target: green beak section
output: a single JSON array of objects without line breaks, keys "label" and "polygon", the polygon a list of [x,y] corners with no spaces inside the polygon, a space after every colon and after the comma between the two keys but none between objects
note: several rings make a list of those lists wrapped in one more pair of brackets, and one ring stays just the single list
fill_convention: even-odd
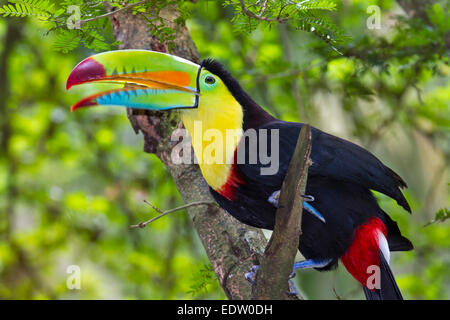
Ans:
[{"label": "green beak section", "polygon": [[102,105],[111,106],[123,106],[132,108],[152,110],[166,110],[184,108],[195,108],[198,104],[197,78],[201,66],[187,60],[164,53],[142,50],[119,50],[102,53],[89,57],[78,64],[69,75],[66,86],[69,90],[72,86],[92,82],[123,83],[124,88],[99,93],[83,99],[71,107],[73,111],[82,107]]}]

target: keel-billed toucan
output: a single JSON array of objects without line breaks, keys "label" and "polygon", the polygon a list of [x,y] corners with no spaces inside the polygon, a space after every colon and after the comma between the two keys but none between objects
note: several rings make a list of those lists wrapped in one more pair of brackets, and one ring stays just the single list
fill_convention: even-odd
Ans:
[{"label": "keel-billed toucan", "polygon": [[[200,168],[217,203],[235,218],[246,224],[260,228],[273,229],[277,204],[276,198],[286,174],[302,124],[278,120],[265,111],[247,95],[236,80],[216,61],[206,60],[200,65],[175,56],[157,52],[141,50],[120,50],[98,54],[84,60],[75,67],[67,80],[67,88],[87,82],[110,82],[127,84],[123,88],[102,92],[86,98],[74,105],[71,110],[95,105],[118,106],[150,110],[164,110],[179,109],[184,126],[191,133],[194,152],[204,158],[205,144],[201,139],[194,139],[196,122],[201,122],[202,130],[214,130],[226,136],[226,131],[233,129],[240,133],[237,139],[226,139],[220,151],[223,161],[199,161]],[[412,250],[412,243],[402,236],[397,225],[379,206],[371,191],[378,191],[396,200],[406,211],[411,210],[400,189],[407,185],[394,171],[387,167],[368,151],[350,142],[312,128],[311,166],[308,174],[306,192],[310,201],[305,203],[306,214],[302,218],[302,234],[299,240],[299,250],[307,260],[294,264],[296,268],[314,267],[318,270],[327,270],[336,267],[339,259],[356,280],[360,282],[368,299],[402,299],[389,265],[390,251]],[[260,132],[277,130],[277,149],[279,153],[279,165],[274,174],[263,174],[261,169],[268,166],[257,157],[257,161],[249,161],[251,149],[245,151],[245,161],[237,161],[237,149],[247,146],[241,143],[246,132],[253,129],[256,134],[256,138],[264,142],[269,154],[275,150],[269,132],[263,140]]]}]

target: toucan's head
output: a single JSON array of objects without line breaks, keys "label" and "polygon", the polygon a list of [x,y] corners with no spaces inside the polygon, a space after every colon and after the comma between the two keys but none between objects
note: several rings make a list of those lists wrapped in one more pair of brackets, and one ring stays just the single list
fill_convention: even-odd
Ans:
[{"label": "toucan's head", "polygon": [[[72,71],[67,81],[67,90],[76,85],[93,82],[120,83],[125,84],[123,88],[98,93],[83,99],[71,107],[73,111],[82,107],[95,106],[122,106],[131,108],[151,110],[191,109],[201,106],[210,106],[233,97],[231,92],[219,75],[215,74],[214,70],[218,73],[220,66],[210,60],[206,60],[200,65],[175,56],[159,52],[140,50],[119,50],[97,54],[82,61]],[[213,72],[208,70],[213,68]]]},{"label": "toucan's head", "polygon": [[[182,109],[181,116],[183,123],[192,136],[192,145],[198,158],[212,153],[204,152],[208,147],[203,143],[203,139],[211,140],[211,136],[220,133],[222,137],[226,137],[229,129],[236,129],[237,133],[248,128],[255,128],[266,122],[274,119],[255,103],[242,89],[237,81],[218,63],[212,60],[206,60],[200,65],[178,57],[158,52],[139,50],[118,50],[99,54],[89,57],[77,65],[71,73],[67,81],[67,90],[76,85],[92,82],[121,83],[125,87],[95,94],[84,99],[72,106],[72,111],[83,107],[94,106],[116,106],[159,111],[177,109]],[[227,139],[214,153],[214,159],[220,159],[210,164],[209,159],[200,164],[203,175],[211,187],[218,191],[225,184],[229,176],[229,160],[233,158],[239,141],[239,133],[236,139]],[[199,122],[201,124],[200,139],[197,134]]]}]

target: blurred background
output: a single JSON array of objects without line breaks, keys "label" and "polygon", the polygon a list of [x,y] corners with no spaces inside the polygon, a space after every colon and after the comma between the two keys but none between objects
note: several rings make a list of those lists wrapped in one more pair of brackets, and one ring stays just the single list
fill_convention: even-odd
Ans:
[{"label": "blurred background", "polygon": [[[221,299],[225,298],[186,212],[173,213],[143,229],[130,229],[129,226],[157,215],[143,200],[147,200],[163,210],[183,204],[175,186],[164,167],[155,156],[143,153],[143,138],[135,134],[123,110],[99,110],[71,113],[69,107],[96,86],[65,91],[65,82],[72,69],[79,61],[96,52],[81,47],[67,54],[54,49],[54,37],[42,21],[36,19],[4,17],[0,22],[0,299]],[[381,205],[399,224],[401,231],[414,243],[415,251],[392,254],[392,267],[405,299],[450,299],[450,225],[448,221],[431,223],[440,209],[443,216],[450,200],[448,191],[450,146],[450,71],[444,35],[448,35],[448,8],[442,5],[429,9],[426,23],[419,19],[409,19],[396,1],[341,1],[331,17],[352,39],[346,44],[334,49],[314,35],[284,25],[260,26],[250,33],[240,32],[233,23],[233,9],[219,1],[198,1],[189,5],[190,14],[187,25],[202,58],[213,57],[225,65],[254,99],[274,115],[284,120],[307,122],[327,132],[350,140],[368,149],[403,177],[410,187],[404,193],[414,211],[410,215],[385,196],[377,194]],[[312,270],[298,271],[295,282],[306,299],[363,299],[362,289],[342,267],[335,271],[323,274]],[[380,28],[369,29],[367,7],[374,4],[382,10]],[[68,289],[67,282],[73,265],[81,269],[81,289]],[[103,33],[113,41],[111,28],[107,26]]]}]

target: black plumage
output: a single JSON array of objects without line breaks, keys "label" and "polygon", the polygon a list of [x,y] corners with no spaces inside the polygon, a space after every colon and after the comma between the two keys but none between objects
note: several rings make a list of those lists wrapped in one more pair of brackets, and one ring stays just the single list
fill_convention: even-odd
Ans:
[{"label": "black plumage", "polygon": [[380,280],[380,289],[372,290],[367,289],[369,288],[363,287],[365,295],[368,300],[402,300],[403,298],[401,292],[397,285],[393,274],[384,256],[380,252],[380,269],[381,273]]},{"label": "black plumage", "polygon": [[[388,242],[390,251],[411,250],[413,247],[410,241],[402,236],[397,225],[379,206],[371,191],[375,190],[395,199],[400,206],[411,213],[410,207],[400,189],[406,187],[406,183],[397,174],[364,148],[345,140],[326,133],[316,128],[312,128],[312,145],[311,158],[313,163],[309,169],[306,194],[314,196],[315,201],[311,203],[325,218],[325,224],[312,215],[304,214],[302,221],[302,234],[299,240],[299,249],[306,259],[332,259],[332,263],[321,269],[326,270],[334,267],[352,243],[356,229],[373,217],[379,218],[386,225]],[[279,170],[276,175],[261,175],[260,169],[265,166],[259,162],[253,164],[249,164],[249,147],[248,140],[243,140],[238,148],[245,148],[247,158],[244,164],[238,163],[233,172],[245,182],[237,188],[235,198],[231,200],[224,197],[213,189],[210,190],[218,204],[243,223],[259,228],[272,229],[274,225],[276,208],[267,201],[272,193],[281,189],[299,134],[303,124],[278,120],[266,112],[246,94],[237,81],[218,63],[212,60],[207,60],[201,65],[215,75],[219,76],[242,107],[244,112],[243,130],[255,129],[259,138],[259,129],[279,130]],[[267,148],[271,153],[271,134],[267,133]],[[368,298],[375,298],[380,296],[369,290]],[[384,276],[392,276],[392,272],[384,270]]]}]

